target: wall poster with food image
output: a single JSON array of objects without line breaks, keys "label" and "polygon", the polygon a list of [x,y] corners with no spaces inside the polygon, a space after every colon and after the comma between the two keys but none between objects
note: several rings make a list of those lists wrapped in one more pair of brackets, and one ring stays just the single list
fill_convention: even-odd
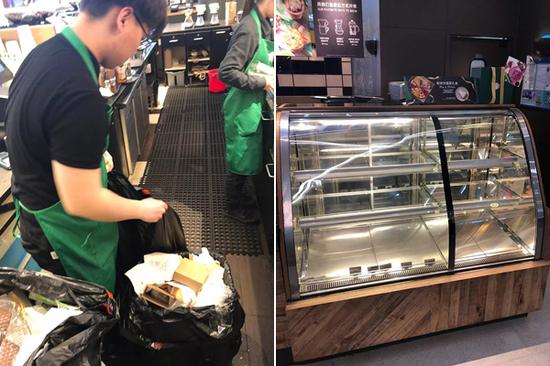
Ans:
[{"label": "wall poster with food image", "polygon": [[411,104],[472,104],[477,102],[477,96],[474,83],[470,79],[462,77],[444,77],[409,76],[411,77],[405,77],[405,92],[407,101]]},{"label": "wall poster with food image", "polygon": [[310,8],[310,0],[277,0],[276,24],[277,52],[277,56],[315,56],[314,37],[309,24]]}]

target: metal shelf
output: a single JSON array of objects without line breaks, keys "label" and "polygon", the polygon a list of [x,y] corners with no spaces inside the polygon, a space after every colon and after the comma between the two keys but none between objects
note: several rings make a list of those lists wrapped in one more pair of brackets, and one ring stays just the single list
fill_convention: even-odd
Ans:
[{"label": "metal shelf", "polygon": [[173,72],[184,71],[186,70],[186,66],[180,66],[178,67],[174,67],[165,69],[165,72]]},{"label": "metal shelf", "polygon": [[204,57],[202,58],[189,58],[187,61],[192,64],[197,64],[201,62],[205,62],[210,61],[210,57]]},{"label": "metal shelf", "polygon": [[[351,178],[374,177],[390,176],[438,172],[439,170],[439,164],[435,163],[422,163],[418,164],[388,165],[371,167],[367,166],[347,167],[337,169],[324,175],[322,179],[328,180],[332,179]],[[448,166],[449,170],[487,169],[520,166],[526,166],[527,162],[523,159],[516,157],[498,159],[494,158],[488,159],[465,160],[449,161]],[[302,182],[310,179],[314,179],[327,171],[327,169],[313,169],[309,170],[298,170],[293,173],[292,177],[295,182]]]}]

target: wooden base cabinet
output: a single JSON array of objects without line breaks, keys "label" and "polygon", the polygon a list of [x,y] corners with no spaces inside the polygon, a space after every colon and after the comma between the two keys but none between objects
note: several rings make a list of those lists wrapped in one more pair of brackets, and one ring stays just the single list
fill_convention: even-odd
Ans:
[{"label": "wooden base cabinet", "polygon": [[356,350],[424,335],[529,313],[542,307],[550,262],[538,261],[517,264],[383,286],[328,295],[286,304],[286,315],[287,343],[291,348],[294,361],[299,362]]}]

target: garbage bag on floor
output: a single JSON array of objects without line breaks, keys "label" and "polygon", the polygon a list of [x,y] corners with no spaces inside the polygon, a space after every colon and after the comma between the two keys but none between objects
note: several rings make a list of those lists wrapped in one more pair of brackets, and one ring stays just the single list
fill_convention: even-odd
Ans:
[{"label": "garbage bag on floor", "polygon": [[116,323],[117,307],[112,295],[102,287],[91,283],[66,277],[8,268],[0,268],[0,295],[5,295],[15,290],[27,297],[40,300],[53,306],[61,307],[65,305],[76,307],[82,312],[78,315],[70,317],[49,333],[24,364],[25,366],[38,365],[84,365],[97,366],[101,364],[100,353],[104,335],[113,328]]},{"label": "garbage bag on floor", "polygon": [[[155,252],[175,253],[187,250],[185,237],[180,218],[172,208],[168,207],[167,211],[161,219],[156,223],[147,223],[140,220],[132,220],[124,221],[119,223],[119,243],[117,259],[117,271],[120,278],[126,272],[142,260],[144,255]],[[130,199],[140,200],[150,196],[142,190],[136,189],[123,174],[112,172],[108,174],[108,188],[112,191],[123,197]]]},{"label": "garbage bag on floor", "polygon": [[[109,365],[121,365],[130,358],[136,357],[142,365],[231,365],[231,361],[238,352],[241,342],[241,329],[244,324],[245,315],[238,299],[238,295],[232,280],[230,269],[223,256],[212,254],[224,268],[224,281],[233,293],[222,308],[211,306],[196,308],[177,308],[173,312],[148,303],[136,294],[132,285],[127,278],[121,279],[117,296],[120,312],[119,334],[113,337],[112,346],[103,362]],[[184,257],[189,253],[179,253]]]}]

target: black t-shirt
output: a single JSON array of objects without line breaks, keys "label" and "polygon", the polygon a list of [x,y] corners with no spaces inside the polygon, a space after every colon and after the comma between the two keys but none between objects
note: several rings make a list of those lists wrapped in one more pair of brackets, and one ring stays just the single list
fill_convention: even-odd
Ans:
[{"label": "black t-shirt", "polygon": [[[97,169],[100,165],[109,127],[105,103],[94,80],[80,55],[63,36],[57,35],[34,49],[24,61],[17,73],[10,88],[6,116],[7,145],[13,172],[12,185],[12,192],[27,207],[33,209],[43,209],[59,201],[52,174],[51,160],[70,167],[88,169]],[[100,68],[96,59],[90,54],[96,68]]]}]

